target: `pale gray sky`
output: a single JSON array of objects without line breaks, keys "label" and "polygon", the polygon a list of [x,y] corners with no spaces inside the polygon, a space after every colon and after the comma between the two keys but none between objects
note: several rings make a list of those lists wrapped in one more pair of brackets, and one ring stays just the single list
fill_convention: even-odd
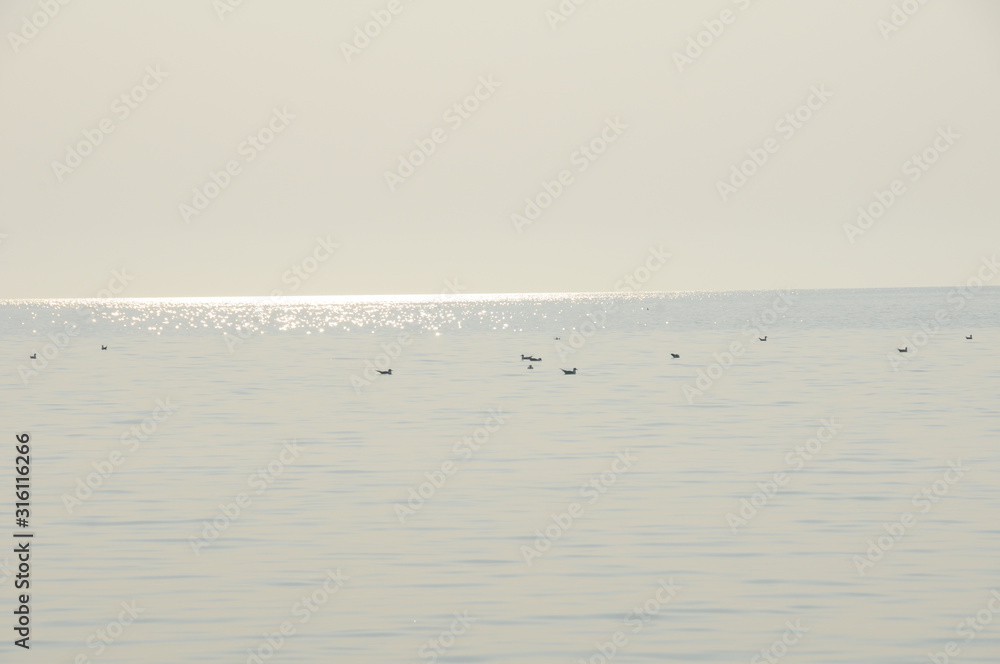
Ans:
[{"label": "pale gray sky", "polygon": [[[1000,7],[993,0],[840,0],[586,1],[558,24],[551,13],[572,0],[398,0],[281,3],[263,0],[201,0],[142,3],[124,0],[11,0],[0,5],[0,155],[0,297],[91,297],[113,284],[126,296],[175,296],[439,293],[457,280],[464,292],[608,291],[660,246],[672,257],[642,288],[650,290],[947,286],[962,282],[1000,248],[997,188],[1000,103]],[[562,190],[532,224],[512,220],[564,170]],[[410,176],[386,182],[404,154],[443,139]],[[389,23],[348,57],[344,47],[374,16]],[[898,179],[884,216],[856,228],[859,207],[877,206]],[[750,152],[765,161],[745,183],[729,179]],[[229,185],[215,190],[212,176],[230,163]],[[216,196],[196,215],[194,189]],[[592,161],[577,151],[596,139],[599,154]],[[926,150],[933,164],[906,163]],[[119,289],[113,271],[125,269],[127,285]],[[316,238],[339,244],[332,256]],[[467,111],[448,110],[471,95]],[[245,142],[260,132],[266,145]]]}]

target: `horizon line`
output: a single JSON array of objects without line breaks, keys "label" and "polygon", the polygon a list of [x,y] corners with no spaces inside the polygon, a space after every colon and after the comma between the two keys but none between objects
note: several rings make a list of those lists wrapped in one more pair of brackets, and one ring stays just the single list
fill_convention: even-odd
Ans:
[{"label": "horizon line", "polygon": [[[667,291],[639,290],[597,291],[482,292],[472,293],[455,292],[433,293],[393,293],[371,294],[281,295],[155,296],[115,297],[1,297],[0,303],[31,302],[93,301],[103,302],[161,300],[237,300],[285,302],[345,299],[350,300],[372,300],[387,299],[414,300],[426,298],[445,299],[489,298],[569,297],[576,296],[677,296],[699,294],[759,293],[782,292],[881,290],[925,290],[969,287],[960,285],[943,286],[876,286],[825,288],[780,288],[758,289],[686,290]],[[985,284],[979,288],[1000,288],[1000,285]]]}]

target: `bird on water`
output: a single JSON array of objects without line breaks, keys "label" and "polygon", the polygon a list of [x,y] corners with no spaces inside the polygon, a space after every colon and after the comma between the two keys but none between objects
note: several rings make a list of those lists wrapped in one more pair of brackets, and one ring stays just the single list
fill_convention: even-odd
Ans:
[{"label": "bird on water", "polygon": [[577,368],[573,368],[572,370],[561,369],[565,375],[575,375],[577,372]]},{"label": "bird on water", "polygon": [[385,371],[377,370],[379,374],[386,375],[392,375],[392,369],[389,369]]}]

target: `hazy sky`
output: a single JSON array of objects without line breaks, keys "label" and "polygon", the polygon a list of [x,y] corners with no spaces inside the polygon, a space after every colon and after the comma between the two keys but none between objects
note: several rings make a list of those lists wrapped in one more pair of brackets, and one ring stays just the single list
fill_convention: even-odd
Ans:
[{"label": "hazy sky", "polygon": [[[984,257],[999,253],[1000,7],[994,0],[828,0],[629,0],[562,0],[241,1],[11,0],[0,5],[0,156],[0,297],[92,297],[111,286],[125,296],[297,295],[468,292],[608,291],[661,248],[671,257],[642,287],[647,290],[947,286],[966,281]],[[858,209],[885,205],[884,216],[858,225]],[[422,144],[429,157],[418,153],[412,174],[399,164]],[[526,198],[549,206],[529,220]],[[559,6],[576,8],[570,17],[557,21]]]}]

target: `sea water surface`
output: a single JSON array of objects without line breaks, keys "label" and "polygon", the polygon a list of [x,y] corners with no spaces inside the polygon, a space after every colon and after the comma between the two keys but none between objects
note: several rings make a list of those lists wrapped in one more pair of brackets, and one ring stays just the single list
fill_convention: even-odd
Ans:
[{"label": "sea water surface", "polygon": [[[0,380],[4,450],[0,478],[12,487],[15,433],[31,434],[31,654],[23,661],[127,663],[361,662],[760,662],[815,663],[990,662],[1000,661],[1000,288],[772,292],[455,296],[357,298],[2,301],[0,309],[5,369]],[[0,606],[10,622],[15,596],[12,546],[0,553]],[[5,542],[15,530],[12,490],[0,504]],[[3,651],[21,656],[7,627]]]}]

